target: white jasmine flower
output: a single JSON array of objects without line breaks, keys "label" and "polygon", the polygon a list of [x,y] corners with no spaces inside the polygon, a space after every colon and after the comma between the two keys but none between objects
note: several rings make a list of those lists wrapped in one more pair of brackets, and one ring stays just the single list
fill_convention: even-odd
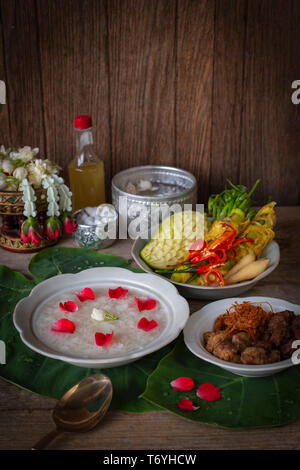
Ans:
[{"label": "white jasmine flower", "polygon": [[46,163],[46,167],[48,174],[57,174],[59,173],[61,169],[58,165],[51,161],[47,159],[43,161]]},{"label": "white jasmine flower", "polygon": [[97,321],[104,321],[105,317],[105,310],[104,310],[100,308],[93,308],[91,316],[91,318]]},{"label": "white jasmine flower", "polygon": [[0,174],[0,190],[4,190],[6,186],[7,182],[6,181],[7,178],[5,174],[1,173]]},{"label": "white jasmine flower", "polygon": [[11,149],[6,150],[3,144],[2,146],[1,144],[0,148],[0,152],[1,156],[5,156],[3,157],[7,156],[10,150]]},{"label": "white jasmine flower", "polygon": [[27,177],[28,173],[27,169],[23,167],[19,167],[15,169],[12,175],[20,181]]},{"label": "white jasmine flower", "polygon": [[2,161],[2,168],[5,173],[11,174],[14,170],[14,166],[12,162],[9,158],[7,158]]},{"label": "white jasmine flower", "polygon": [[17,191],[18,189],[18,184],[16,183],[11,183],[7,185],[5,189],[7,191]]},{"label": "white jasmine flower", "polygon": [[29,163],[28,168],[28,179],[31,184],[36,188],[39,188],[41,185],[43,177],[47,174],[47,165],[45,161],[41,159],[38,159],[34,161]]},{"label": "white jasmine flower", "polygon": [[91,318],[95,320],[100,322],[105,321],[113,321],[118,320],[118,317],[117,317],[112,313],[104,309],[100,308],[93,308],[91,316]]},{"label": "white jasmine flower", "polygon": [[48,190],[47,191],[47,198],[48,206],[47,215],[51,217],[52,216],[58,216],[60,215],[59,202],[59,197],[58,190],[55,183],[55,175],[49,176],[51,175],[45,175],[43,178],[42,183],[43,187]]},{"label": "white jasmine flower", "polygon": [[25,177],[19,187],[22,192],[23,190],[23,195],[22,199],[24,202],[24,209],[23,214],[27,217],[31,217],[29,216],[36,217],[36,214],[37,215],[35,202],[37,198],[36,197],[35,192],[26,178]]},{"label": "white jasmine flower", "polygon": [[139,191],[147,191],[152,190],[152,185],[151,181],[147,180],[145,180],[141,179],[138,184],[138,187]]},{"label": "white jasmine flower", "polygon": [[25,163],[31,162],[36,155],[38,154],[39,150],[38,148],[31,149],[31,147],[30,146],[26,146],[22,148],[21,148],[16,152],[12,152],[10,153],[10,157],[14,160],[20,160]]}]

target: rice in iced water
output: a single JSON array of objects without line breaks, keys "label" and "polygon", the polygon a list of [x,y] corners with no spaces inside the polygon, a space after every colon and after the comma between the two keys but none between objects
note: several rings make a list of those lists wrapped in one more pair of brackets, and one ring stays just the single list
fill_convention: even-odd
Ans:
[{"label": "rice in iced water", "polygon": [[[65,292],[43,304],[37,313],[34,325],[35,334],[47,345],[56,351],[77,357],[86,358],[103,358],[122,355],[122,354],[142,349],[161,333],[164,328],[166,317],[162,305],[158,302],[153,310],[139,312],[134,297],[142,297],[138,294],[129,293],[122,299],[113,299],[109,298],[107,290],[101,290],[93,289],[95,296],[95,300],[79,301],[75,291]],[[67,318],[75,323],[76,329],[73,334],[50,331],[53,324],[62,318]],[[91,318],[93,308],[104,309],[119,318],[115,321],[98,321]],[[100,332],[105,334],[114,332],[112,340],[107,347],[98,347],[95,342],[95,333]],[[159,325],[152,330],[147,332],[137,328],[137,324],[142,317],[156,321]],[[62,311],[59,306],[60,302],[65,302],[70,300],[75,301],[79,308],[77,312],[71,313]]]}]

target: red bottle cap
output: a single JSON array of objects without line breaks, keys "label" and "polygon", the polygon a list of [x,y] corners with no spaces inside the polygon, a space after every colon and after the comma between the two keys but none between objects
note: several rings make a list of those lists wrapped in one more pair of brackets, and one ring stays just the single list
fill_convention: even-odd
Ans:
[{"label": "red bottle cap", "polygon": [[87,115],[79,115],[74,118],[74,127],[77,129],[87,129],[92,127],[92,120],[91,116]]}]

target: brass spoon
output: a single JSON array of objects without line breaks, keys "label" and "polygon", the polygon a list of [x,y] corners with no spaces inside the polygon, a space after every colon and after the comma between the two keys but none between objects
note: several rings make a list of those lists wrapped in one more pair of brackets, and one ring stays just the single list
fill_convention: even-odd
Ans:
[{"label": "brass spoon", "polygon": [[107,412],[112,399],[113,390],[111,380],[105,374],[95,374],[82,380],[68,391],[57,403],[53,411],[53,418],[56,428],[36,443],[32,450],[40,450],[45,448],[52,440],[65,431],[82,432],[88,431],[97,425]]}]

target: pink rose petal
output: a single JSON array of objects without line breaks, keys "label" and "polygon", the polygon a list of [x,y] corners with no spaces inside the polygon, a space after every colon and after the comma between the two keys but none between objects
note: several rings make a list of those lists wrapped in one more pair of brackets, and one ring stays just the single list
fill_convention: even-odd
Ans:
[{"label": "pink rose petal", "polygon": [[179,377],[171,382],[170,384],[172,388],[178,391],[188,391],[192,390],[195,386],[195,384],[193,380],[191,378],[187,377]]},{"label": "pink rose petal", "polygon": [[84,288],[82,291],[77,294],[76,295],[81,302],[83,302],[87,300],[93,300],[95,299],[95,295],[92,289],[88,288]]},{"label": "pink rose petal", "polygon": [[196,239],[192,244],[189,249],[191,251],[201,251],[205,246],[205,240],[201,239]]},{"label": "pink rose petal", "polygon": [[214,401],[221,398],[220,388],[216,387],[212,384],[212,383],[208,382],[200,385],[196,393],[198,397],[206,401]]},{"label": "pink rose petal", "polygon": [[138,323],[137,328],[142,329],[142,330],[147,332],[157,327],[158,325],[158,323],[154,320],[150,320],[152,321],[147,320],[147,318],[143,317],[143,319],[142,317]]},{"label": "pink rose petal", "polygon": [[97,346],[107,347],[109,343],[110,343],[113,336],[113,330],[110,334],[106,334],[99,332],[95,333],[95,341]]},{"label": "pink rose petal", "polygon": [[184,399],[177,403],[178,408],[182,409],[180,410],[190,411],[194,411],[198,409],[200,407],[195,407],[192,402],[191,400]]},{"label": "pink rose petal", "polygon": [[60,309],[66,312],[70,312],[72,313],[78,311],[78,305],[74,302],[72,301],[68,301],[63,303],[61,301],[59,304]]},{"label": "pink rose petal", "polygon": [[51,330],[55,332],[68,333],[74,333],[74,332],[76,328],[75,323],[67,319],[63,318],[54,323],[54,324],[51,329]]},{"label": "pink rose petal", "polygon": [[109,297],[112,298],[118,299],[122,298],[128,293],[128,289],[125,289],[120,286],[114,289],[109,289],[108,292]]},{"label": "pink rose petal", "polygon": [[157,303],[155,299],[148,298],[145,300],[140,299],[136,297],[135,296],[135,300],[138,308],[140,312],[144,310],[151,310],[155,307]]}]

